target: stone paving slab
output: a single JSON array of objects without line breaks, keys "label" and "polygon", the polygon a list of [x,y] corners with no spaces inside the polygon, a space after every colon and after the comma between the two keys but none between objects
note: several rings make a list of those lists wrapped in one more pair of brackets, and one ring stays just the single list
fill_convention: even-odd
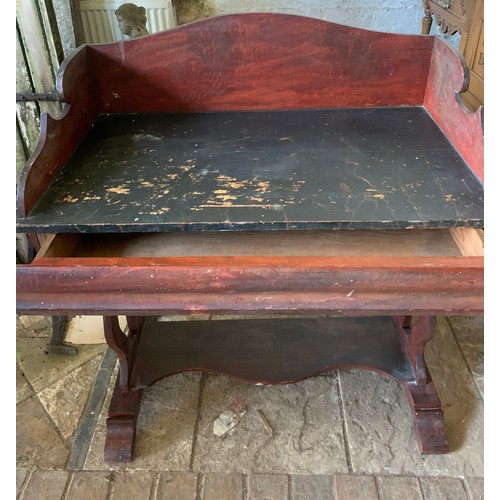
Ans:
[{"label": "stone paving slab", "polygon": [[[467,478],[465,481],[465,487],[468,494],[470,500],[483,500],[485,495],[484,486],[484,478]],[[494,481],[490,483],[491,485]]]},{"label": "stone paving slab", "polygon": [[243,484],[244,478],[242,474],[236,473],[209,473],[204,476],[202,500],[234,500],[243,498]]},{"label": "stone paving slab", "polygon": [[54,468],[64,469],[68,454],[68,449],[44,410],[38,398],[35,396],[16,405],[16,465],[19,467],[34,467],[47,469]]},{"label": "stone paving slab", "polygon": [[[130,498],[192,500],[217,498],[315,500],[341,499],[420,500],[480,500],[484,499],[483,466],[482,336],[482,318],[439,318],[437,336],[427,348],[426,358],[443,402],[448,435],[453,450],[449,455],[423,457],[416,452],[410,411],[403,389],[394,380],[363,370],[344,370],[291,385],[267,387],[252,386],[224,377],[183,374],[160,381],[145,393],[139,419],[136,461],[118,467],[103,461],[104,428],[112,383],[102,409],[83,471],[67,471],[66,464],[71,435],[79,420],[71,396],[82,401],[96,371],[105,345],[90,354],[84,350],[83,357],[48,356],[42,353],[47,338],[26,335],[18,338],[17,401],[16,490],[19,500],[56,499],[63,488],[61,500]],[[236,400],[244,400],[250,409],[238,426],[222,439],[212,434],[213,420]],[[270,435],[255,409],[261,409],[275,433]],[[31,350],[29,342],[40,348],[37,355],[23,356]],[[41,483],[55,486],[41,497]],[[36,369],[28,366],[34,358]],[[44,326],[43,316],[38,324]]]},{"label": "stone paving slab", "polygon": [[105,345],[93,345],[79,346],[78,351],[78,355],[74,356],[60,355],[48,355],[45,348],[48,339],[40,338],[18,338],[16,344],[17,363],[20,369],[35,391],[39,392],[60,380],[77,368],[81,366],[94,357],[103,353],[106,347]]},{"label": "stone paving slab", "polygon": [[248,500],[268,499],[279,500],[288,500],[289,494],[288,476],[284,474],[250,474],[248,477],[247,496]]},{"label": "stone paving slab", "polygon": [[198,489],[198,476],[191,472],[162,472],[159,478],[155,499],[160,500],[166,499],[187,500],[194,500],[196,497]]},{"label": "stone paving slab", "polygon": [[377,490],[374,476],[352,475],[339,475],[335,477],[334,486],[335,496],[336,500],[378,500]]},{"label": "stone paving slab", "polygon": [[30,397],[35,394],[33,390],[29,384],[24,374],[20,368],[16,364],[16,404]]},{"label": "stone paving slab", "polygon": [[107,500],[110,490],[112,482],[112,475],[107,472],[95,472],[79,471],[74,473],[67,492],[66,499],[64,500]]},{"label": "stone paving slab", "polygon": [[363,370],[346,370],[340,372],[340,383],[345,412],[347,435],[350,456],[354,473],[375,474],[394,474],[431,475],[483,477],[483,404],[476,391],[462,356],[446,321],[439,320],[437,333],[426,351],[426,360],[443,403],[446,429],[451,451],[445,455],[420,455],[416,448],[412,424],[412,416],[403,387],[393,379]]},{"label": "stone paving slab", "polygon": [[472,317],[465,317],[456,316],[447,318],[457,339],[462,352],[465,358],[466,364],[473,376],[473,379],[480,394],[484,398],[484,319],[482,316]]},{"label": "stone paving slab", "polygon": [[109,500],[142,499],[148,500],[153,491],[155,484],[155,475],[148,471],[127,471],[115,475],[111,485],[111,490]]},{"label": "stone paving slab", "polygon": [[290,496],[291,500],[334,500],[334,480],[333,476],[325,475],[295,475],[297,474],[291,476],[290,486],[291,492]]},{"label": "stone paving slab", "polygon": [[69,472],[62,470],[56,470],[52,471],[44,470],[36,470],[30,478],[29,482],[24,490],[23,495],[23,500],[59,500],[62,498],[65,491],[69,476]]},{"label": "stone paving slab", "polygon": [[221,500],[230,499],[253,500],[383,500],[484,500],[483,482],[480,478],[465,479],[442,477],[379,476],[345,474],[331,475],[308,475],[217,473],[198,474],[185,471],[170,471],[160,472],[127,470],[123,471],[78,471],[73,473],[62,470],[30,469],[16,469],[16,497],[20,500],[77,500],[82,498],[116,500],[144,499],[149,500]]},{"label": "stone paving slab", "polygon": [[416,477],[390,476],[381,476],[376,478],[377,489],[380,500],[423,500],[423,498],[419,482]]},{"label": "stone paving slab", "polygon": [[455,478],[443,478],[439,479],[435,478],[421,478],[420,482],[424,498],[424,500],[468,500],[467,495],[463,481]]},{"label": "stone paving slab", "polygon": [[[208,377],[203,389],[198,428],[196,437],[193,470],[207,472],[299,473],[322,474],[347,471],[344,437],[336,381],[330,377],[318,377],[293,384],[267,387],[245,384],[226,377]],[[244,402],[248,410],[237,426],[222,437],[213,434],[213,424],[220,414],[239,401]],[[271,436],[256,410],[261,410],[273,431]]]},{"label": "stone paving slab", "polygon": [[52,334],[52,320],[50,316],[34,315],[16,315],[16,338],[49,338]]},{"label": "stone paving slab", "polygon": [[75,432],[92,386],[102,358],[100,353],[83,365],[77,368],[38,393],[38,397],[53,421],[61,435],[66,439],[70,446],[69,441]]},{"label": "stone paving slab", "polygon": [[107,413],[114,383],[110,385],[106,399],[103,406],[84,466],[84,470],[106,470],[132,468],[138,470],[150,470],[155,471],[176,470],[181,471],[189,469],[198,405],[200,380],[201,375],[197,373],[185,373],[163,379],[144,391],[138,418],[134,462],[130,464],[108,463],[104,462],[104,447]]}]

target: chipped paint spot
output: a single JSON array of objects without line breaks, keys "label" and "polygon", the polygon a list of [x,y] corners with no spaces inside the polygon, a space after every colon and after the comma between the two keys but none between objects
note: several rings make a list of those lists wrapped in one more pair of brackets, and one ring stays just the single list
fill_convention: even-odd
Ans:
[{"label": "chipped paint spot", "polygon": [[78,201],[78,198],[75,198],[69,195],[67,195],[64,199],[63,197],[63,201],[66,202],[74,203],[74,202]]},{"label": "chipped paint spot", "polygon": [[150,182],[146,181],[144,181],[140,183],[142,186],[149,187],[154,187],[154,184]]},{"label": "chipped paint spot", "polygon": [[99,200],[102,198],[99,196],[96,195],[92,196],[87,196],[83,198],[85,201],[92,200]]},{"label": "chipped paint spot", "polygon": [[218,189],[220,190],[215,190],[214,193],[217,194],[223,194],[228,193],[228,190],[222,189]]},{"label": "chipped paint spot", "polygon": [[256,190],[258,192],[262,194],[266,193],[269,189],[269,181],[261,181],[257,183],[258,187]]},{"label": "chipped paint spot", "polygon": [[267,209],[278,210],[282,209],[282,206],[278,204],[234,204],[226,202],[227,203],[219,203],[209,200],[206,202],[212,204],[202,204],[195,208],[196,210],[206,208],[219,208],[223,207],[240,208],[263,208]]},{"label": "chipped paint spot", "polygon": [[228,186],[234,189],[238,189],[244,187],[249,182],[234,182],[234,181],[228,183]]},{"label": "chipped paint spot", "polygon": [[231,200],[236,200],[237,198],[236,196],[228,195],[224,195],[220,194],[222,195],[217,195],[216,198],[219,199],[223,200],[225,202]]},{"label": "chipped paint spot", "polygon": [[129,188],[125,188],[120,186],[118,187],[112,188],[108,188],[107,191],[112,193],[123,194],[129,194],[130,190]]}]

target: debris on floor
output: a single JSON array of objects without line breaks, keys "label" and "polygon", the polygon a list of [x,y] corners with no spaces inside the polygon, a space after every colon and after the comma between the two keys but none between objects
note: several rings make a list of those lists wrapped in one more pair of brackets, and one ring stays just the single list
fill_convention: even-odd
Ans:
[{"label": "debris on floor", "polygon": [[213,427],[213,431],[216,436],[221,437],[236,426],[247,412],[247,407],[243,402],[239,401],[232,404],[230,409],[226,410],[220,414],[218,418],[214,422]]},{"label": "debris on floor", "polygon": [[270,424],[268,420],[264,414],[262,410],[258,409],[256,411],[260,418],[264,426],[268,433],[272,436],[274,435],[274,430]]}]

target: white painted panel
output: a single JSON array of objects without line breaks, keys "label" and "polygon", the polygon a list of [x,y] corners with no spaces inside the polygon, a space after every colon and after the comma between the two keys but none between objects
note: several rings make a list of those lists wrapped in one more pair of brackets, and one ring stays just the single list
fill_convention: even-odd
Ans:
[{"label": "white painted panel", "polygon": [[[121,33],[119,29],[116,17],[114,13],[125,1],[107,0],[80,0],[80,8],[83,26],[83,30],[86,43],[106,43],[126,39]],[[172,28],[176,26],[176,18],[174,9],[171,0],[142,0],[135,4],[146,8],[147,26],[149,33],[154,33]]]}]

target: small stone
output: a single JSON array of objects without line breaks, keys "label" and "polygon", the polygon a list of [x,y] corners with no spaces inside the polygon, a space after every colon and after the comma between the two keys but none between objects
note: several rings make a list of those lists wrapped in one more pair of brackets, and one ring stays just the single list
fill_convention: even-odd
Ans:
[{"label": "small stone", "polygon": [[218,418],[214,422],[213,427],[213,431],[215,435],[220,437],[224,435],[238,424],[241,419],[246,413],[246,408],[242,408],[239,413],[237,413],[231,410],[227,410],[221,413]]}]

